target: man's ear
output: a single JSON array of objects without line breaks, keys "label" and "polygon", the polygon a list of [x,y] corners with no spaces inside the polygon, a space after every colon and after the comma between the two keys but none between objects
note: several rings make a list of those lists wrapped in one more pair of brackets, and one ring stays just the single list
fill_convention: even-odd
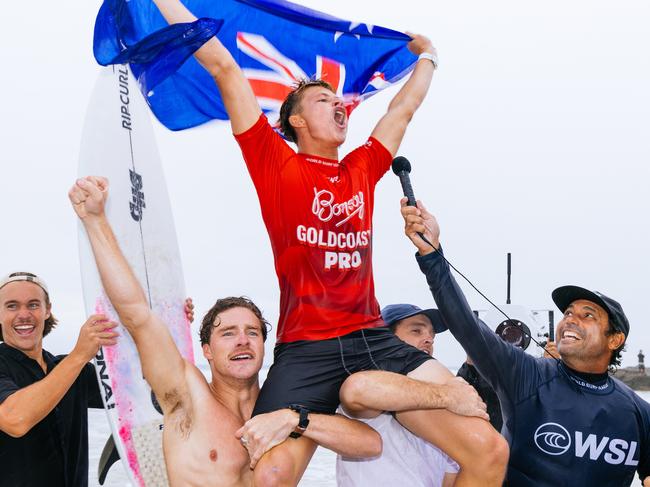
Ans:
[{"label": "man's ear", "polygon": [[294,128],[300,128],[305,126],[306,125],[306,121],[300,115],[296,114],[290,116],[288,120],[290,125]]},{"label": "man's ear", "polygon": [[209,346],[209,344],[203,344],[202,347],[203,354],[207,361],[208,360],[212,360],[213,358],[211,350]]},{"label": "man's ear", "polygon": [[608,345],[610,350],[615,350],[622,346],[625,342],[626,337],[625,336],[622,332],[616,332],[608,337]]}]

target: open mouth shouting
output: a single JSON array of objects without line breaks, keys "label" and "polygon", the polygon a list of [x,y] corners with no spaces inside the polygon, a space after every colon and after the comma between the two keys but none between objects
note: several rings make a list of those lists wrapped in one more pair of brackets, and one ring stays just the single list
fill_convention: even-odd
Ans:
[{"label": "open mouth shouting", "polygon": [[336,124],[340,129],[344,129],[346,128],[347,118],[347,113],[344,107],[343,106],[339,106],[335,108],[334,113],[334,120]]}]

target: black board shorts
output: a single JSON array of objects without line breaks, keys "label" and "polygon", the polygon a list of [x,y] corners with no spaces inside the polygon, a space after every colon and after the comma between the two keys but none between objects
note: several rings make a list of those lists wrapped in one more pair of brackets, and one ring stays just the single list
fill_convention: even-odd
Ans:
[{"label": "black board shorts", "polygon": [[351,373],[367,370],[382,370],[406,375],[433,357],[407,344],[395,336],[387,326],[356,331],[337,338],[314,341],[299,341],[277,344],[274,351],[274,362],[262,387],[253,412],[253,416],[297,405],[304,407],[314,412],[333,414],[339,404],[339,390],[342,384]]}]

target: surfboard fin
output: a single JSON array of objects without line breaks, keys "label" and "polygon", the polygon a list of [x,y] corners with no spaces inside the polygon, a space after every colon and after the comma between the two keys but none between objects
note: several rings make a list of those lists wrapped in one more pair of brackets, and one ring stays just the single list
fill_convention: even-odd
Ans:
[{"label": "surfboard fin", "polygon": [[120,460],[120,457],[114,442],[112,434],[108,438],[101,454],[98,466],[98,476],[99,484],[103,485],[110,468],[113,464]]}]

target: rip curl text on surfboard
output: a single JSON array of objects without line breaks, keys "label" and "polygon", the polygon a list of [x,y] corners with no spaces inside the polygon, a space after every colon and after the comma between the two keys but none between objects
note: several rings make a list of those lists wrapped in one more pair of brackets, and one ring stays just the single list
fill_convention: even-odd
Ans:
[{"label": "rip curl text on surfboard", "polygon": [[129,109],[130,100],[129,97],[129,73],[126,65],[123,65],[118,68],[118,78],[120,98],[121,105],[120,108],[122,124],[122,127],[127,130],[132,130],[131,125],[131,115]]}]

